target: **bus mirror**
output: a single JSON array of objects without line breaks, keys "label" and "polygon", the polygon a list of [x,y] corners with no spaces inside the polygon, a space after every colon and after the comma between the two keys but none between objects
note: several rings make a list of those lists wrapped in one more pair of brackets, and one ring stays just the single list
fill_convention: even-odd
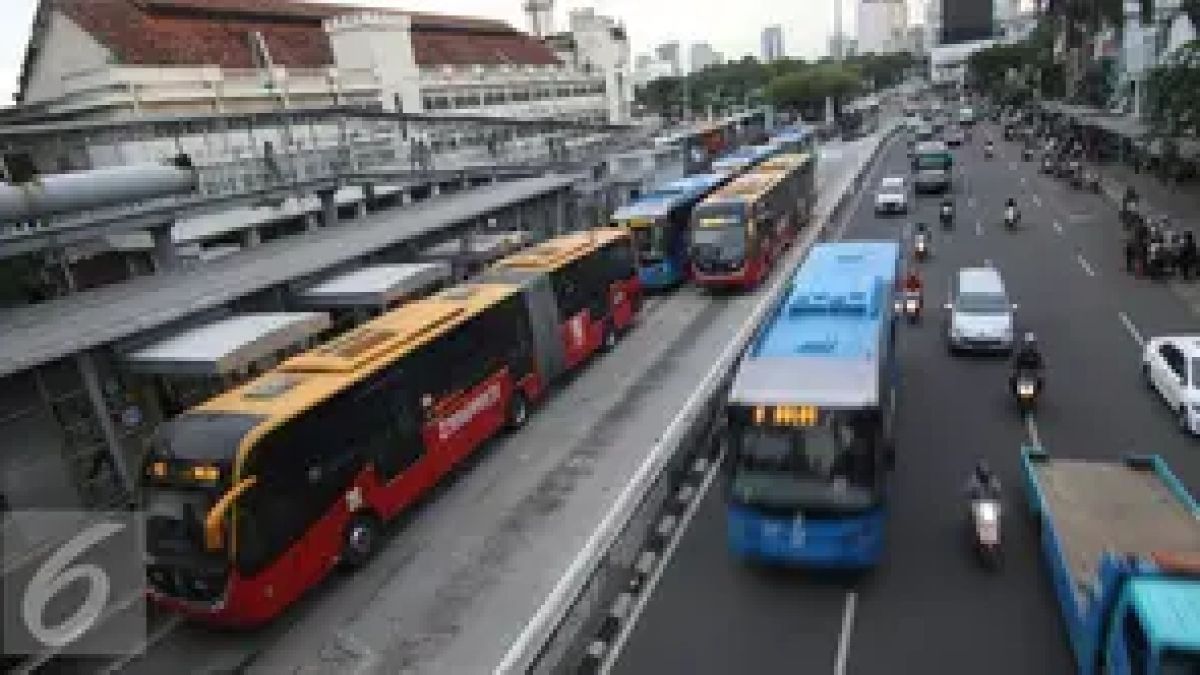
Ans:
[{"label": "bus mirror", "polygon": [[223,546],[226,516],[229,510],[239,497],[254,485],[257,481],[256,477],[246,477],[223,495],[208,513],[205,519],[204,530],[204,543],[207,551],[219,551]]}]

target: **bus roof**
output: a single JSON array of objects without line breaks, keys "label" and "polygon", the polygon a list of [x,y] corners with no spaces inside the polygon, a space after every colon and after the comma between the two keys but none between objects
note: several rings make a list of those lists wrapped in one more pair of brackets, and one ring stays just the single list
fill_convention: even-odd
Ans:
[{"label": "bus roof", "polygon": [[805,140],[813,135],[813,128],[808,125],[799,125],[792,127],[786,128],[779,131],[770,138],[770,143],[802,141]]},{"label": "bus roof", "polygon": [[1131,598],[1149,635],[1158,645],[1168,648],[1195,650],[1200,649],[1200,579],[1192,578],[1148,577],[1136,577],[1130,581]]},{"label": "bus roof", "polygon": [[502,284],[461,284],[429,297],[402,305],[322,345],[287,360],[271,371],[200,405],[196,410],[202,412],[238,412],[284,419],[341,390],[391,360],[413,350],[517,292],[518,287]]},{"label": "bus roof", "polygon": [[761,160],[769,156],[777,150],[777,146],[769,144],[764,145],[746,146],[733,150],[721,156],[714,160],[713,166],[717,167],[734,164],[754,162]]},{"label": "bus roof", "polygon": [[549,271],[558,269],[614,241],[630,237],[623,228],[604,227],[563,235],[512,254],[498,261],[492,266],[493,270]]},{"label": "bus roof", "polygon": [[846,242],[815,245],[793,278],[786,296],[753,342],[736,376],[732,401],[765,403],[767,399],[792,399],[788,402],[847,407],[868,405],[877,399],[880,332],[888,314],[900,255],[899,245],[893,242]]},{"label": "bus roof", "polygon": [[723,182],[728,174],[720,172],[689,175],[679,179],[646,193],[633,202],[618,209],[611,218],[615,221],[621,221],[638,218],[650,218],[663,216],[679,205],[699,198]]},{"label": "bus roof", "polygon": [[703,202],[709,204],[735,202],[754,201],[784,178],[787,172],[800,165],[793,161],[788,161],[784,158],[804,157],[807,155],[782,155],[771,159],[769,164],[763,164],[740,176],[709,195]]}]

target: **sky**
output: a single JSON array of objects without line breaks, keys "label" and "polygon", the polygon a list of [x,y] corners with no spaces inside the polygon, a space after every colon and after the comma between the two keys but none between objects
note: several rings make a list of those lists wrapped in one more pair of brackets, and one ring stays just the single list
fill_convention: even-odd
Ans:
[{"label": "sky", "polygon": [[[746,54],[758,54],[761,30],[768,24],[783,25],[785,50],[789,56],[815,58],[825,53],[833,24],[833,0],[555,0],[556,28],[565,29],[569,9],[591,5],[599,13],[615,17],[625,22],[635,54],[648,51],[653,46],[669,40],[677,40],[685,44],[702,41],[708,42],[730,60]],[[4,8],[0,29],[0,102],[8,103],[15,88],[37,0],[0,0]],[[527,29],[527,22],[521,9],[524,0],[346,0],[345,4],[406,9],[502,19],[521,29]],[[848,33],[853,31],[856,0],[842,0],[844,22]],[[908,0],[911,15],[915,17],[918,9],[916,0]]]}]

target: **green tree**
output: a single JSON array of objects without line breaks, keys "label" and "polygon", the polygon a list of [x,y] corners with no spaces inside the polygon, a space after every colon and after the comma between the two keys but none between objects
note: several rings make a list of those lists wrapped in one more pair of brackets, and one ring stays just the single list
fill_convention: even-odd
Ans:
[{"label": "green tree", "polygon": [[764,93],[767,100],[781,109],[804,112],[809,115],[819,114],[827,98],[831,98],[838,104],[863,91],[861,72],[855,67],[841,64],[822,63],[775,78],[768,83]]},{"label": "green tree", "polygon": [[1200,40],[1193,40],[1177,49],[1165,58],[1159,66],[1151,70],[1147,80],[1147,104],[1153,134],[1164,137],[1195,136],[1200,122]]}]

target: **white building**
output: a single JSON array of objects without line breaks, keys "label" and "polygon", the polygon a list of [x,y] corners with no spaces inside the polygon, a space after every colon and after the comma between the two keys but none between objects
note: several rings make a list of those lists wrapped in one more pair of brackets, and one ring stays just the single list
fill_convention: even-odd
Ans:
[{"label": "white building", "polygon": [[709,43],[705,42],[698,42],[691,45],[689,57],[689,72],[698,72],[712,65],[718,64],[722,62],[722,58],[721,54],[715,51]]},{"label": "white building", "polygon": [[558,57],[572,70],[590,75],[598,74],[603,75],[608,109],[608,120],[615,122],[624,122],[630,118],[633,95],[634,77],[629,43],[625,29],[613,18],[596,14],[592,8],[574,9],[569,16],[569,49],[556,49]]},{"label": "white building", "polygon": [[930,82],[936,85],[961,85],[965,83],[967,64],[967,60],[971,54],[977,51],[995,45],[997,40],[983,40],[936,46],[930,49]]},{"label": "white building", "polygon": [[655,56],[659,60],[670,64],[672,76],[679,76],[683,74],[681,51],[680,43],[676,41],[670,41],[662,44],[655,48]]},{"label": "white building", "polygon": [[670,62],[655,58],[653,55],[646,54],[639,56],[637,68],[634,73],[634,82],[636,87],[641,87],[656,79],[674,76],[674,65]]},{"label": "white building", "polygon": [[[253,111],[335,105],[359,105],[411,112],[621,121],[629,109],[632,92],[628,82],[628,58],[591,52],[582,60],[594,65],[586,69],[561,60],[547,44],[500,21],[278,0],[174,0],[154,3],[125,0],[41,0],[20,78],[18,101],[39,113],[90,119],[119,119],[158,115]],[[621,52],[614,37],[610,52]]]},{"label": "white building", "polygon": [[930,50],[941,44],[942,16],[941,6],[943,0],[926,0],[924,10],[925,47]]},{"label": "white building", "polygon": [[1151,69],[1160,63],[1162,58],[1187,42],[1196,38],[1197,32],[1187,15],[1177,7],[1160,7],[1150,22],[1143,23],[1141,19],[1141,5],[1137,0],[1126,0],[1124,7],[1125,22],[1119,53],[1120,74],[1117,90],[1117,103],[1124,110],[1139,116],[1143,114],[1145,103],[1145,81]]},{"label": "white building", "polygon": [[769,25],[763,29],[761,37],[761,57],[763,62],[773,62],[784,58],[785,54],[782,25]]},{"label": "white building", "polygon": [[890,54],[904,51],[909,48],[907,37],[908,23],[908,11],[904,0],[859,0],[857,19],[857,44],[860,53]]}]

